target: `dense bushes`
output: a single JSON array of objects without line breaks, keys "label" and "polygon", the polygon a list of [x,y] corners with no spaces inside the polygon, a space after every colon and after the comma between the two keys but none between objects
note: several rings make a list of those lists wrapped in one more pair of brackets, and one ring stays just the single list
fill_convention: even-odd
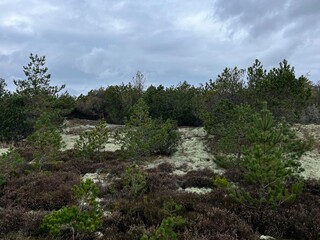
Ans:
[{"label": "dense bushes", "polygon": [[178,144],[180,137],[177,128],[173,122],[169,120],[162,122],[159,120],[153,120],[149,115],[148,107],[141,98],[137,103],[132,109],[132,113],[124,129],[117,133],[117,139],[122,145],[122,150],[126,152],[129,157],[134,160],[154,154],[171,154],[175,151]]},{"label": "dense bushes", "polygon": [[26,104],[25,99],[26,98],[16,94],[9,94],[0,97],[0,112],[1,110],[0,119],[0,140],[2,141],[19,140],[26,136],[30,131],[31,127],[30,124],[25,121],[26,117],[25,110]]}]

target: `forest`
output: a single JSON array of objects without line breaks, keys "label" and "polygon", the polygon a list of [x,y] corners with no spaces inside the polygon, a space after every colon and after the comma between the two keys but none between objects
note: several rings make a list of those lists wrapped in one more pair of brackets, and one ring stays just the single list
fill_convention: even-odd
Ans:
[{"label": "forest", "polygon": [[[90,90],[87,94],[72,96],[65,90],[65,85],[53,87],[45,56],[30,54],[29,63],[22,68],[26,79],[14,80],[15,91],[8,91],[5,79],[0,79],[0,139],[3,150],[0,159],[0,239],[27,239],[32,240],[49,239],[134,239],[145,240],[168,239],[219,240],[244,239],[320,239],[320,178],[308,176],[304,156],[311,153],[320,154],[320,138],[315,137],[315,132],[305,130],[305,126],[316,126],[320,124],[320,86],[312,82],[305,76],[296,76],[294,67],[284,60],[268,71],[258,59],[248,69],[226,68],[213,80],[208,80],[204,85],[194,86],[185,81],[175,86],[145,86],[145,76],[139,70],[129,84],[113,85]],[[204,165],[190,168],[190,161],[199,161]],[[188,155],[193,148],[201,149],[192,156]]]}]

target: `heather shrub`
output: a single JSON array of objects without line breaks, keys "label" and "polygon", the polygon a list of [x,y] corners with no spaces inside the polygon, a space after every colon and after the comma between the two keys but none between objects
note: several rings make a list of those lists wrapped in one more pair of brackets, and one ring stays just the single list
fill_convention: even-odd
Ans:
[{"label": "heather shrub", "polygon": [[2,207],[0,210],[0,237],[2,237],[6,234],[10,232],[15,232],[20,230],[22,223],[22,216],[25,210],[19,207],[18,208],[12,207],[11,207],[3,209]]},{"label": "heather shrub", "polygon": [[213,178],[215,174],[212,171],[208,170],[200,170],[194,171],[196,170],[192,171],[191,171],[184,175],[180,177],[181,179],[181,184],[180,184],[182,188],[194,187],[201,188],[208,188],[212,187],[212,178]]},{"label": "heather shrub", "polygon": [[49,210],[58,209],[72,202],[71,193],[71,188],[79,182],[79,174],[68,172],[43,173],[33,173],[28,175],[10,179],[2,191],[3,193],[0,199],[1,206],[19,206],[33,210],[40,210],[38,209]]},{"label": "heather shrub", "polygon": [[188,218],[186,229],[189,229],[184,234],[183,239],[192,239],[192,235],[196,238],[197,235],[203,237],[203,239],[219,239],[218,236],[227,236],[233,239],[257,239],[251,227],[243,220],[233,213],[232,213],[227,210],[208,206],[201,207],[198,212],[189,212],[187,216]]},{"label": "heather shrub", "polygon": [[44,211],[28,211],[30,212],[25,212],[22,216],[22,225],[21,229],[24,235],[27,236],[36,236],[41,234],[41,226],[44,216],[47,215],[48,212]]},{"label": "heather shrub", "polygon": [[157,168],[158,170],[162,172],[171,173],[174,169],[174,167],[171,163],[165,162],[161,163],[157,166]]},{"label": "heather shrub", "polygon": [[148,190],[153,193],[166,191],[167,190],[176,190],[178,189],[177,178],[175,175],[166,173],[164,172],[159,172],[155,171],[153,172],[149,172],[148,175],[148,181],[147,179],[148,185]]},{"label": "heather shrub", "polygon": [[99,125],[96,125],[94,129],[85,132],[81,134],[80,133],[80,138],[77,140],[74,146],[77,155],[82,157],[84,159],[93,158],[95,153],[104,150],[105,146],[105,145],[108,141],[108,129],[105,121],[104,120],[100,120],[98,124]]}]

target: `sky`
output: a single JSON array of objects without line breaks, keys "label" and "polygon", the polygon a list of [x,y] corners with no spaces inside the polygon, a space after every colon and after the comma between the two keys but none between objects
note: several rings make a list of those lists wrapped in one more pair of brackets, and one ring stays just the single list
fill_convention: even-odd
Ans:
[{"label": "sky", "polygon": [[90,90],[130,82],[138,70],[146,77],[146,86],[153,85],[176,86],[179,82],[186,81],[193,85],[197,86],[217,77],[225,67],[247,68],[252,65],[255,59],[259,59],[266,69],[277,67],[283,59],[287,59],[290,65],[295,67],[296,76],[305,75],[314,83],[320,82],[320,0],[164,0],[7,0],[0,0],[0,77],[5,79],[9,88],[14,90],[13,79],[24,79],[23,66],[27,65],[30,53],[46,56],[46,65],[51,76],[52,85],[66,84],[66,88],[71,95],[86,93]]}]

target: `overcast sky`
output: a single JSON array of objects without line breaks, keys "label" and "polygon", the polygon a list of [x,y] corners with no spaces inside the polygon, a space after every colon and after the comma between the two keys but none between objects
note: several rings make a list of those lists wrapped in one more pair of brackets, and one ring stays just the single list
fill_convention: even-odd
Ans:
[{"label": "overcast sky", "polygon": [[129,82],[139,69],[147,78],[146,84],[171,86],[185,80],[196,86],[216,77],[226,67],[248,68],[257,57],[266,68],[277,67],[280,61],[286,58],[295,69],[297,75],[308,75],[309,79],[316,83],[320,80],[320,0],[143,0],[19,0],[0,0],[0,77],[5,79],[11,89],[13,79],[24,78],[22,67],[28,63],[30,53],[46,56],[46,62],[52,77],[52,84],[66,84],[70,93],[76,95],[99,87]]}]

